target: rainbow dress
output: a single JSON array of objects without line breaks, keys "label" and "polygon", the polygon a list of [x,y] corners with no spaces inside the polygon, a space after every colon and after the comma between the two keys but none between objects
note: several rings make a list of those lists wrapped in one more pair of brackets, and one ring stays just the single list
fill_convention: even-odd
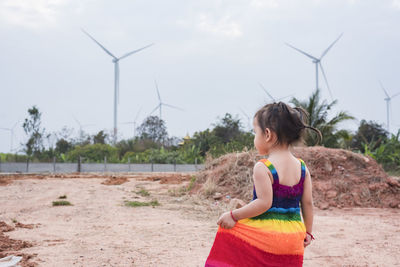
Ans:
[{"label": "rainbow dress", "polygon": [[[299,183],[293,186],[287,186],[279,184],[279,178],[276,169],[268,159],[262,159],[261,161],[268,167],[272,174],[274,181],[272,185],[273,189],[273,202],[271,208],[262,214],[255,217],[239,220],[233,228],[229,229],[219,228],[209,255],[205,264],[206,267],[261,266],[302,266],[303,262],[304,247],[303,243],[306,236],[306,231],[305,226],[301,219],[299,203],[302,196],[305,177],[305,164],[300,158],[301,166],[301,177]],[[257,195],[254,187],[253,192],[253,200],[257,199]]]}]

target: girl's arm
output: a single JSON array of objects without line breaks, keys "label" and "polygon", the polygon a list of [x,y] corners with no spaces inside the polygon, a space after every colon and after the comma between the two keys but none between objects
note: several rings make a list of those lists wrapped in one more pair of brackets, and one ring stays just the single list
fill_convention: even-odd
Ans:
[{"label": "girl's arm", "polygon": [[311,177],[309,172],[307,168],[304,184],[303,194],[301,200],[301,209],[305,226],[306,226],[306,230],[308,233],[312,233],[313,219],[313,207],[312,192],[312,188]]},{"label": "girl's arm", "polygon": [[235,221],[247,218],[256,216],[261,214],[268,210],[271,206],[273,197],[272,184],[271,178],[269,177],[270,173],[267,167],[261,161],[255,164],[253,171],[253,176],[254,184],[257,195],[257,199],[242,207],[238,209],[232,211],[232,213],[228,212],[223,213],[216,224],[220,225],[222,228],[229,229],[234,227],[236,223]]},{"label": "girl's arm", "polygon": [[253,178],[256,191],[257,195],[257,199],[242,207],[238,209],[232,211],[233,217],[237,220],[253,217],[262,214],[270,208],[272,204],[273,195],[271,178],[269,176],[269,171],[267,167],[261,162],[257,162],[254,167],[253,172]]}]

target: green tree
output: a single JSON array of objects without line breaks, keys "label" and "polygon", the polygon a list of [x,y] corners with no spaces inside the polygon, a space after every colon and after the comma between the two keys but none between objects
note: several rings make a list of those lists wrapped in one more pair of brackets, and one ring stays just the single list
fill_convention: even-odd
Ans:
[{"label": "green tree", "polygon": [[[323,137],[322,141],[322,145],[328,147],[339,147],[343,142],[342,138],[350,135],[345,129],[340,131],[337,129],[339,124],[340,123],[347,120],[352,120],[355,118],[344,111],[339,112],[329,120],[328,116],[333,106],[337,105],[337,99],[329,103],[325,100],[321,101],[320,96],[320,90],[317,88],[307,100],[301,101],[296,98],[292,98],[290,102],[296,106],[304,108],[309,114],[309,125],[318,129],[321,131]],[[310,146],[317,143],[318,137],[314,132],[309,131],[309,133],[306,137],[306,144]]]},{"label": "green tree", "polygon": [[105,156],[109,162],[119,162],[117,148],[107,144],[88,144],[83,146],[78,145],[68,152],[66,158],[70,161],[76,161],[79,157],[79,156],[83,157],[86,161],[93,162],[103,162]]},{"label": "green tree", "polygon": [[106,144],[106,141],[108,137],[108,134],[107,134],[102,130],[97,133],[98,134],[93,135],[93,143],[96,144]]},{"label": "green tree", "polygon": [[24,120],[23,126],[24,132],[29,136],[28,140],[25,145],[25,149],[24,149],[28,156],[32,156],[39,157],[41,153],[44,149],[43,142],[43,138],[45,134],[45,129],[41,127],[41,113],[37,107],[34,106],[28,110],[29,117]]},{"label": "green tree", "polygon": [[227,143],[233,140],[239,136],[242,133],[241,128],[241,124],[240,119],[236,118],[234,118],[231,114],[227,113],[226,113],[224,117],[220,119],[218,123],[214,125],[213,133],[216,137],[220,138],[222,142],[226,144]]},{"label": "green tree", "polygon": [[149,139],[153,141],[153,142],[162,143],[168,138],[168,134],[166,129],[165,122],[157,116],[150,116],[145,119],[145,121],[137,128],[140,140],[141,139]]},{"label": "green tree", "polygon": [[370,150],[374,150],[380,146],[380,145],[388,140],[389,133],[384,129],[382,125],[372,121],[367,122],[366,120],[362,120],[352,140],[351,145],[352,148],[361,151],[363,154],[365,151],[365,145],[368,145]]}]

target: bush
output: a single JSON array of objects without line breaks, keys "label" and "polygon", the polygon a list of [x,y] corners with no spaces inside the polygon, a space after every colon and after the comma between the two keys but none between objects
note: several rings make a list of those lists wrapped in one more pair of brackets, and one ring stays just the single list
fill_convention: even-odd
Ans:
[{"label": "bush", "polygon": [[89,144],[82,146],[77,146],[72,150],[67,153],[66,158],[69,161],[75,161],[80,157],[78,156],[84,157],[85,161],[94,162],[100,163],[104,161],[104,157],[107,157],[107,161],[113,163],[119,163],[118,154],[118,150],[117,148],[107,144]]}]

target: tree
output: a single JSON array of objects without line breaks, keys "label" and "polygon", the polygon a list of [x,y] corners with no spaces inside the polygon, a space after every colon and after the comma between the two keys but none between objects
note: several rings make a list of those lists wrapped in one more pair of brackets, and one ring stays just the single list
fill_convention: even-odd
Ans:
[{"label": "tree", "polygon": [[365,152],[365,145],[371,146],[373,147],[369,147],[370,150],[374,150],[378,147],[383,143],[387,141],[389,133],[384,129],[382,125],[372,121],[367,122],[366,120],[362,120],[359,125],[358,129],[353,138],[351,143],[351,147],[360,151],[363,153]]},{"label": "tree", "polygon": [[168,134],[166,129],[165,122],[157,116],[150,116],[145,119],[145,121],[137,128],[138,134],[140,139],[149,139],[157,143],[162,143],[168,138]]},{"label": "tree", "polygon": [[[329,103],[324,99],[321,103],[320,94],[320,90],[317,88],[307,100],[303,101],[293,98],[290,102],[296,106],[304,108],[309,114],[309,125],[318,129],[321,131],[323,137],[322,141],[322,145],[328,147],[339,147],[339,144],[343,141],[340,139],[349,135],[349,132],[345,133],[346,130],[337,131],[338,124],[344,121],[348,120],[352,120],[355,118],[344,111],[338,112],[335,116],[328,120],[329,113],[333,106],[337,105],[337,99]],[[317,143],[318,136],[313,132],[306,136],[305,140],[307,145],[311,146]]]},{"label": "tree", "polygon": [[106,144],[106,141],[108,137],[108,134],[107,134],[102,130],[100,131],[95,135],[93,135],[93,143],[96,144]]},{"label": "tree", "polygon": [[226,144],[227,143],[233,140],[237,137],[242,133],[241,128],[241,124],[240,119],[236,118],[233,118],[232,114],[226,113],[224,117],[216,124],[214,125],[213,134],[221,139],[222,142]]},{"label": "tree", "polygon": [[36,106],[34,106],[28,110],[29,117],[24,120],[23,127],[25,133],[30,137],[25,145],[25,151],[28,156],[34,156],[39,157],[44,148],[43,144],[43,140],[45,129],[41,127],[41,114]]}]

